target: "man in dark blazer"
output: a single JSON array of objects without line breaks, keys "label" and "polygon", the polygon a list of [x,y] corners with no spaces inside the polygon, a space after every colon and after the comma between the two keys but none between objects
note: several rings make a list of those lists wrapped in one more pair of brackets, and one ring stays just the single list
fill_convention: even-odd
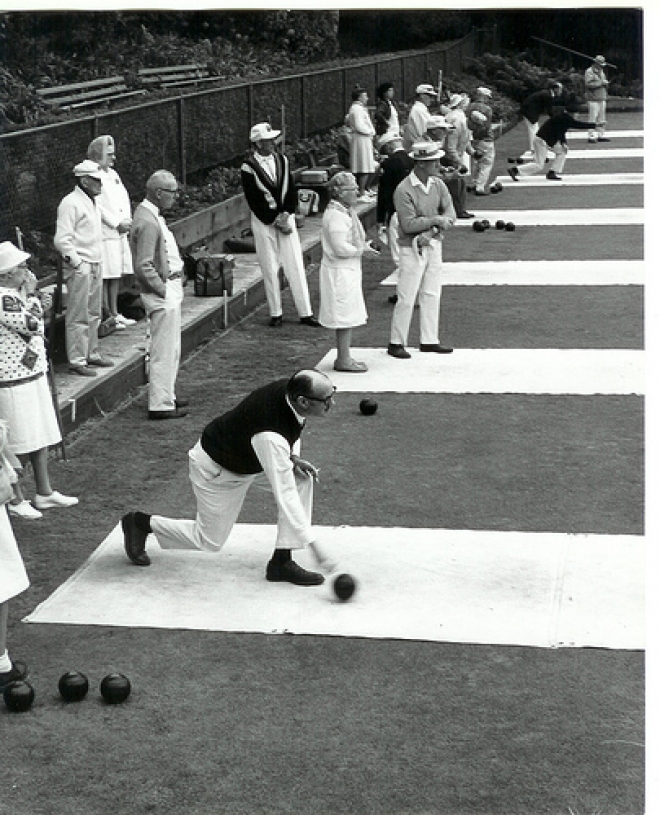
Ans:
[{"label": "man in dark blazer", "polygon": [[540,90],[529,95],[522,103],[520,111],[527,129],[528,138],[529,152],[533,154],[534,150],[534,139],[538,131],[540,116],[544,114],[548,117],[552,116],[553,112],[553,107],[558,104],[563,90],[562,84],[558,82],[552,82],[548,89]]},{"label": "man in dark blazer", "polygon": [[253,149],[241,167],[241,178],[244,194],[252,214],[251,223],[258,258],[264,280],[265,291],[270,313],[270,327],[282,326],[282,308],[280,286],[278,273],[281,266],[289,283],[296,308],[302,324],[316,327],[321,325],[313,315],[305,272],[303,256],[294,216],[297,206],[297,193],[287,157],[276,150],[276,141],[282,131],[274,130],[268,122],[256,124],[251,130],[250,139]]},{"label": "man in dark blazer", "polygon": [[160,213],[172,207],[178,194],[177,179],[167,170],[158,170],[147,180],[145,198],[135,211],[129,237],[136,280],[140,289],[143,303],[150,325],[150,354],[148,400],[148,418],[152,420],[177,419],[187,415],[185,400],[177,399],[175,392],[181,349],[181,306],[183,299],[183,262],[175,239]]}]

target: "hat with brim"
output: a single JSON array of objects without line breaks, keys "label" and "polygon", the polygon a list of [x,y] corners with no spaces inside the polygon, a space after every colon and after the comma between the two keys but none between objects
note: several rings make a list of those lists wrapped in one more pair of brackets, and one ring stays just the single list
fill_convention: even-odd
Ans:
[{"label": "hat with brim", "polygon": [[381,148],[388,144],[390,144],[395,141],[399,141],[402,142],[402,137],[397,134],[392,132],[388,132],[381,136],[378,140],[378,144],[379,148]]},{"label": "hat with brim", "polygon": [[477,88],[476,93],[488,97],[492,97],[492,92],[489,88],[482,86],[481,86]]},{"label": "hat with brim", "polygon": [[607,65],[606,60],[604,56],[600,55],[599,55],[595,57],[594,62],[602,66]]},{"label": "hat with brim", "polygon": [[449,108],[453,109],[459,106],[463,99],[463,95],[461,94],[455,93],[451,95],[449,101]]},{"label": "hat with brim", "polygon": [[439,129],[444,129],[446,130],[455,128],[453,124],[447,121],[445,117],[441,115],[433,115],[427,120],[426,130]]},{"label": "hat with brim", "polygon": [[279,137],[282,131],[273,129],[269,122],[262,122],[253,126],[250,132],[250,142],[255,142],[265,140],[273,140]]},{"label": "hat with brim", "polygon": [[88,159],[76,165],[73,172],[75,177],[90,177],[103,180],[103,174],[99,166],[96,162],[89,159]]},{"label": "hat with brim", "polygon": [[9,241],[5,241],[0,244],[0,274],[4,274],[12,270],[26,261],[31,255],[19,249]]},{"label": "hat with brim", "polygon": [[416,94],[425,94],[433,96],[437,96],[437,93],[431,84],[419,84],[416,89]]},{"label": "hat with brim", "polygon": [[412,149],[409,155],[414,161],[432,161],[437,160],[443,157],[445,152],[433,142],[417,142],[412,145]]}]

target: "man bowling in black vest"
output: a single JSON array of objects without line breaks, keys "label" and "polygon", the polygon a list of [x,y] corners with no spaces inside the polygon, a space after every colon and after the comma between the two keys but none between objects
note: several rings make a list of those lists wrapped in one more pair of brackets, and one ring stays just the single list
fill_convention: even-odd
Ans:
[{"label": "man bowling in black vest", "polygon": [[266,568],[266,579],[275,582],[288,582],[302,586],[314,586],[325,582],[322,574],[306,570],[293,560],[290,551],[310,547],[322,567],[331,571],[334,567],[319,548],[311,524],[313,485],[319,470],[299,456],[301,433],[307,420],[324,417],[332,407],[335,388],[328,377],[315,369],[301,370],[289,379],[278,380],[255,390],[234,408],[210,422],[203,431],[200,439],[189,452],[189,474],[197,505],[195,520],[172,519],[139,511],[127,513],[122,519],[125,551],[133,564],[147,567],[151,561],[146,551],[147,534],[153,533],[161,549],[196,549],[218,553],[225,543],[237,519],[250,486],[255,484],[269,487],[275,498],[277,509],[277,536],[274,553]]}]

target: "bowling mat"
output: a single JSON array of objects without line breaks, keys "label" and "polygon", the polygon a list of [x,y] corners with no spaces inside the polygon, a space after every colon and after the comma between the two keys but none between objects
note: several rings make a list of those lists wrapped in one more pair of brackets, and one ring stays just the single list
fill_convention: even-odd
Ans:
[{"label": "bowling mat", "polygon": [[[608,186],[631,185],[640,185],[644,183],[644,173],[638,173],[572,174],[561,171],[561,186]],[[496,180],[513,190],[531,186],[548,187],[549,183],[544,173],[540,172],[538,174],[529,176],[519,176],[517,181],[513,181],[509,175],[497,176]]]},{"label": "bowling mat", "polygon": [[[164,550],[148,543],[153,565],[147,568],[134,567],[125,557],[119,524],[77,572],[26,618],[27,622],[297,634],[556,647],[644,648],[644,539],[640,536],[577,535],[488,531],[354,527],[319,527],[319,539],[345,571],[355,576],[359,586],[351,602],[339,603],[331,592],[331,579],[318,588],[266,582],[264,572],[275,537],[274,525],[237,525],[221,554]],[[297,554],[300,564],[315,568],[310,551]]]},{"label": "bowling mat", "polygon": [[[484,218],[494,219],[501,218],[506,221],[512,221],[517,227],[526,226],[592,226],[605,225],[609,226],[632,225],[642,225],[644,221],[644,212],[643,208],[630,207],[624,208],[524,210],[506,210],[502,212],[475,212],[477,219]],[[472,228],[473,220],[457,220],[453,228]]]},{"label": "bowling mat", "polygon": [[340,391],[354,392],[479,393],[571,394],[579,395],[600,394],[644,394],[644,352],[639,350],[607,349],[458,349],[452,354],[422,353],[412,346],[408,348],[411,359],[399,360],[388,355],[385,348],[353,348],[353,357],[368,364],[368,371],[363,373],[344,373],[333,371],[336,350],[330,350],[315,367],[327,374]]},{"label": "bowling mat", "polygon": [[[519,261],[443,262],[442,285],[468,286],[507,285],[517,286],[628,285],[644,285],[644,260],[605,260]],[[393,273],[381,281],[382,286],[395,286],[397,281]]]}]

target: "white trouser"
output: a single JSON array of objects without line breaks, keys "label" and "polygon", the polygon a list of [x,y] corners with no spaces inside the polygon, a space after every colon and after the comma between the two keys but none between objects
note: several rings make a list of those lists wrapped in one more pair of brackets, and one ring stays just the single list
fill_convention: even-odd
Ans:
[{"label": "white trouser", "polygon": [[398,299],[393,312],[390,339],[391,344],[406,345],[416,299],[419,303],[420,325],[420,344],[438,344],[440,300],[441,298],[442,244],[440,240],[432,240],[429,246],[422,249],[421,255],[413,247],[400,246],[400,273],[397,287]]},{"label": "white trouser", "polygon": [[102,278],[101,263],[82,262],[76,269],[64,263],[63,278],[67,287],[67,302],[65,314],[65,327],[67,358],[71,365],[86,365],[89,358],[98,354],[98,329],[101,321],[102,305]]},{"label": "white trouser", "polygon": [[164,299],[153,293],[142,293],[142,301],[149,320],[150,334],[150,353],[148,399],[148,411],[167,411],[176,409],[175,383],[178,373],[181,349],[181,306],[183,299],[183,290],[181,278],[166,281],[166,295]]},{"label": "white trouser", "polygon": [[528,143],[530,152],[534,152],[534,140],[538,131],[539,127],[539,122],[533,123],[526,118],[522,117],[526,127]]},{"label": "white trouser", "polygon": [[596,129],[588,132],[588,138],[593,140],[603,135],[606,122],[606,100],[599,101],[588,101],[588,121],[596,123]]},{"label": "white trouser", "polygon": [[[217,553],[223,547],[237,519],[249,488],[253,485],[272,492],[269,481],[263,472],[253,475],[239,475],[223,468],[211,459],[198,442],[189,453],[189,475],[197,506],[195,520],[176,520],[157,515],[151,516],[151,527],[162,549],[198,549]],[[287,521],[284,513],[278,513],[276,549],[303,549],[299,536]],[[311,523],[313,496],[313,478],[295,474],[297,490],[304,509]]]},{"label": "white trouser", "polygon": [[473,155],[473,161],[472,170],[475,189],[478,191],[484,192],[488,182],[495,159],[495,147],[493,141],[486,141],[481,140],[473,142],[473,147],[482,154],[480,159],[476,159]]},{"label": "white trouser", "polygon": [[[534,140],[534,146],[533,148],[534,158],[532,162],[518,166],[518,172],[520,176],[532,175],[545,169],[545,164],[546,158],[550,149],[545,141],[537,135]],[[568,147],[558,141],[554,147],[555,158],[552,161],[548,169],[554,171],[558,174],[562,172],[568,153]]]},{"label": "white trouser", "polygon": [[391,256],[395,266],[393,274],[395,275],[395,279],[398,281],[399,272],[400,254],[398,231],[398,216],[396,211],[392,216],[388,225],[387,230],[388,243],[390,250]]},{"label": "white trouser", "polygon": [[280,286],[278,273],[281,266],[288,281],[297,311],[300,317],[311,316],[312,310],[305,272],[303,256],[294,216],[289,215],[289,224],[293,230],[288,236],[273,226],[266,225],[253,215],[251,221],[257,255],[263,276],[266,296],[271,317],[282,316],[282,310]]}]

